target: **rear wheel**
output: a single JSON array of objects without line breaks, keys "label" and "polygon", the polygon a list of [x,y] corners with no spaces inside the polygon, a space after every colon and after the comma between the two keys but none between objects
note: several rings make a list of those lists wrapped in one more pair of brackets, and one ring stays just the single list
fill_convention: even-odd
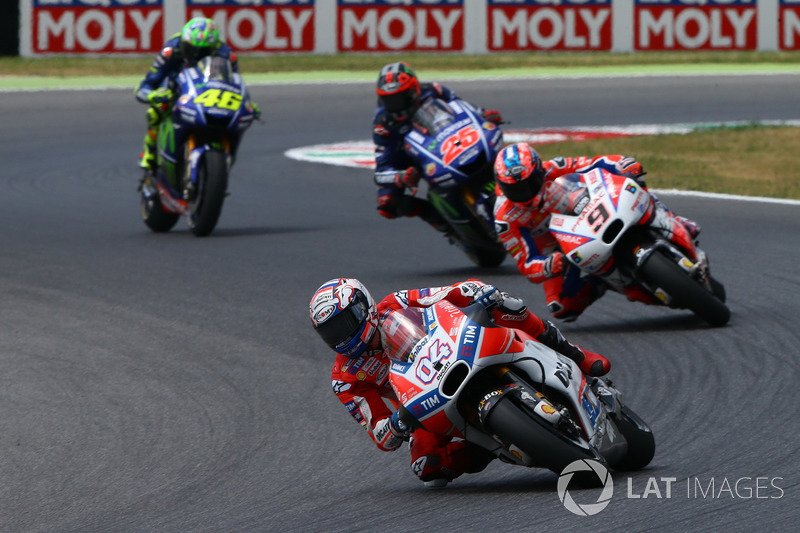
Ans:
[{"label": "rear wheel", "polygon": [[192,233],[197,236],[207,236],[213,231],[221,213],[223,203],[227,190],[227,166],[225,154],[218,150],[209,150],[203,154],[203,160],[199,163],[197,188],[193,200],[189,202],[189,222]]},{"label": "rear wheel", "polygon": [[723,304],[726,300],[726,292],[723,284],[718,281],[714,278],[710,276],[710,283],[712,290],[712,292]]},{"label": "rear wheel", "polygon": [[491,220],[487,220],[473,207],[474,200],[470,200],[461,194],[450,198],[450,202],[441,195],[429,190],[428,199],[434,208],[450,226],[450,233],[449,237],[452,243],[462,250],[472,262],[481,267],[488,268],[494,268],[503,263],[507,254],[506,250],[496,236],[491,216],[491,205],[484,208],[489,210],[485,215]]},{"label": "rear wheel", "polygon": [[144,223],[153,231],[159,233],[167,232],[173,228],[179,219],[180,215],[176,213],[172,213],[165,211],[155,188],[149,178],[145,178],[142,184],[141,193],[141,213]]},{"label": "rear wheel", "polygon": [[[595,460],[605,465],[606,461],[592,448],[582,448],[561,434],[547,422],[519,406],[506,397],[498,401],[486,418],[485,423],[491,433],[497,436],[508,445],[513,444],[530,456],[538,465],[560,474],[566,466],[575,461],[585,459]],[[594,475],[587,479],[579,480],[585,483],[590,483],[597,480]]]},{"label": "rear wheel", "polygon": [[468,257],[478,266],[488,268],[493,268],[499,266],[505,260],[506,254],[505,249],[487,249],[479,248],[467,252]]},{"label": "rear wheel", "polygon": [[640,269],[641,276],[649,283],[664,290],[673,300],[677,307],[689,309],[712,326],[716,327],[725,325],[730,320],[730,312],[726,305],[714,294],[710,292],[697,281],[693,279],[676,263],[659,251],[655,251],[645,260]]}]

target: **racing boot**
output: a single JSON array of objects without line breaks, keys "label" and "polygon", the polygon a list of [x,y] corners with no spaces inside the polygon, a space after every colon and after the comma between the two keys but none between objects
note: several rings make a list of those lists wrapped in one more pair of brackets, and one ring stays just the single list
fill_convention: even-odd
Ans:
[{"label": "racing boot", "polygon": [[597,377],[607,374],[610,370],[611,364],[609,360],[601,355],[581,348],[568,342],[558,328],[548,321],[544,321],[545,330],[537,338],[538,341],[556,351],[576,362],[583,373],[590,376]]},{"label": "racing boot", "polygon": [[675,214],[654,194],[650,192],[651,195],[657,208],[660,208],[667,213],[668,213],[684,226],[690,235],[692,240],[696,241],[701,230],[701,227],[695,222],[690,219]]},{"label": "racing boot", "polygon": [[156,164],[156,127],[150,127],[144,137],[143,148],[139,158],[139,166],[147,172],[151,172],[155,170]]},{"label": "racing boot", "polygon": [[701,228],[697,223],[687,218],[678,215],[674,215],[677,220],[684,226],[690,235],[693,241],[697,241]]},{"label": "racing boot", "polygon": [[545,282],[546,307],[553,317],[566,322],[574,322],[589,305],[604,295],[608,287],[605,283],[595,279],[589,278],[577,292],[572,296],[566,296],[562,291],[563,285],[554,278]]},{"label": "racing boot", "polygon": [[577,362],[579,367],[583,373],[589,376],[596,377],[606,375],[610,370],[610,361],[602,355],[586,350],[576,346],[576,347],[583,357],[579,360],[577,360],[577,355],[570,358]]}]

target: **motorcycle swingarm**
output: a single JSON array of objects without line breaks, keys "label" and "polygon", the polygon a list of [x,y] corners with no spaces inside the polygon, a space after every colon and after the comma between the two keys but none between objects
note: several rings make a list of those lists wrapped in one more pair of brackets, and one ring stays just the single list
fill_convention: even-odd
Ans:
[{"label": "motorcycle swingarm", "polygon": [[650,247],[642,247],[637,250],[635,258],[636,262],[634,269],[634,278],[638,280],[641,285],[654,295],[658,287],[653,287],[648,284],[644,283],[639,275],[639,271],[641,267],[652,254],[660,250],[665,251],[668,256],[675,261],[675,263],[688,273],[689,276],[705,286],[707,286],[707,276],[705,272],[704,263],[702,259],[695,262],[688,258],[685,254],[669,242],[659,237]]}]

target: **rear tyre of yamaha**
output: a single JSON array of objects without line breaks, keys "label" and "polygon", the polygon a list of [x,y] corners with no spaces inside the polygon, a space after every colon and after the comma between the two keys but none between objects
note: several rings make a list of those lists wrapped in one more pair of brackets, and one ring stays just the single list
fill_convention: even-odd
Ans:
[{"label": "rear tyre of yamaha", "polygon": [[467,254],[473,262],[480,267],[489,268],[495,268],[502,264],[506,257],[506,253],[505,249],[500,250],[478,249]]},{"label": "rear tyre of yamaha", "polygon": [[150,187],[152,191],[149,195],[145,194],[144,189],[141,193],[141,215],[144,222],[153,232],[162,233],[170,231],[175,225],[181,216],[178,214],[165,211],[158,195],[150,183],[144,183],[143,187]]}]

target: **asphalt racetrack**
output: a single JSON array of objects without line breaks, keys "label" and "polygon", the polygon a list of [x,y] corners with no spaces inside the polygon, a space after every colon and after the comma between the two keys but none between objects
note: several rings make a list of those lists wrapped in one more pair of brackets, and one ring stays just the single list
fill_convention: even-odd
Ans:
[{"label": "asphalt racetrack", "polygon": [[[252,86],[266,123],[253,126],[243,141],[218,229],[208,238],[194,238],[182,220],[170,234],[152,234],[140,220],[136,160],[145,128],[145,107],[135,102],[131,89],[6,92],[0,107],[0,531],[511,531],[584,529],[594,531],[793,531],[800,517],[799,282],[800,205],[664,195],[667,205],[702,224],[701,244],[710,257],[714,275],[726,285],[732,316],[729,326],[710,330],[686,312],[647,307],[609,293],[573,324],[559,324],[569,339],[612,358],[612,379],[655,432],[658,452],[648,470],[614,475],[614,497],[603,511],[587,518],[570,513],[558,499],[556,474],[495,463],[479,474],[464,475],[442,491],[426,490],[409,469],[408,451],[380,452],[330,391],[331,354],[310,328],[306,303],[319,284],[336,276],[359,277],[377,298],[397,289],[436,286],[475,276],[527,299],[532,309],[544,315],[541,287],[528,283],[509,261],[497,269],[478,269],[419,220],[385,220],[377,215],[371,171],[289,160],[283,152],[297,146],[369,139],[374,100],[371,83]],[[800,118],[797,75],[544,79],[452,82],[447,85],[475,104],[500,109],[514,128],[793,119]],[[573,492],[573,499],[594,504],[596,489]]]}]

